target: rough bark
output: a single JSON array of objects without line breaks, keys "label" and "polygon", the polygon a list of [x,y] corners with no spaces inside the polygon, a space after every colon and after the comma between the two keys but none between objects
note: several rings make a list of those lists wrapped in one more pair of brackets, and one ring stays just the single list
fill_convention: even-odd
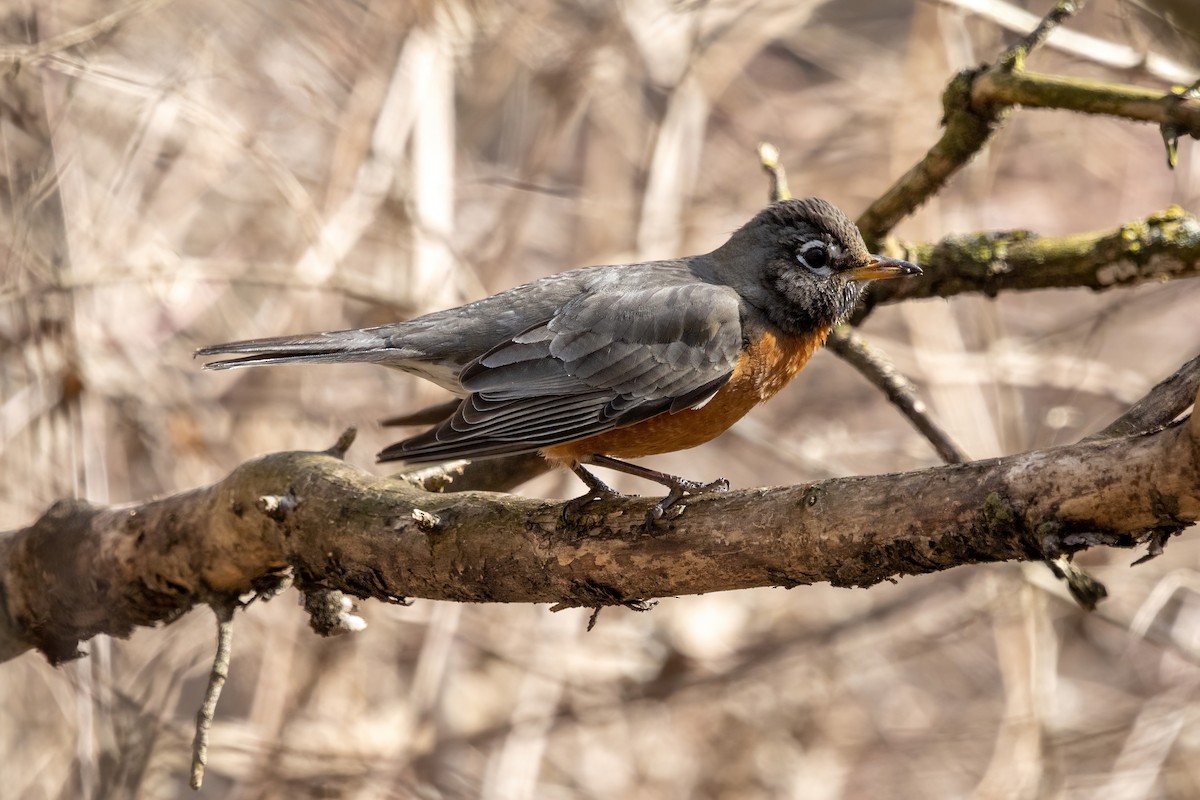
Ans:
[{"label": "rough bark", "polygon": [[1159,431],[902,474],[843,478],[784,488],[751,489],[692,499],[681,518],[648,527],[645,498],[627,498],[590,504],[578,518],[564,519],[562,504],[480,492],[441,494],[422,491],[406,481],[377,477],[341,461],[335,453],[279,453],[246,463],[215,485],[131,507],[104,508],[77,501],[61,501],[30,527],[0,535],[0,658],[7,659],[35,646],[55,663],[78,655],[78,643],[100,633],[125,636],[136,626],[171,620],[198,603],[269,588],[290,568],[301,590],[333,590],[386,600],[414,597],[477,602],[549,602],[571,607],[628,604],[637,599],[773,585],[789,587],[818,582],[854,587],[979,562],[1046,559],[1098,545],[1160,548],[1165,539],[1200,518],[1200,421],[1194,416]]},{"label": "rough bark", "polygon": [[1098,291],[1200,275],[1200,225],[1195,217],[1175,206],[1146,218],[1131,221],[1113,230],[1064,236],[1041,236],[1028,231],[988,232],[947,237],[937,243],[893,243],[887,251],[921,264],[924,274],[920,281],[881,281],[871,285],[865,306],[858,311],[857,318],[863,317],[877,304],[932,297],[950,297],[965,293],[982,293],[993,297],[1003,292],[1083,287]]}]

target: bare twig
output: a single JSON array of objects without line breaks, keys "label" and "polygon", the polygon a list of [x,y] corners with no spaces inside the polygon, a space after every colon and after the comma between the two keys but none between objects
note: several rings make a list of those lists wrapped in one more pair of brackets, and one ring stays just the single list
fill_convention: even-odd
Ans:
[{"label": "bare twig", "polygon": [[1055,5],[1041,20],[1034,30],[1015,44],[1000,57],[1000,63],[1007,66],[1019,65],[1021,61],[1044,43],[1051,32],[1076,13],[1085,4],[1085,0],[1060,0]]},{"label": "bare twig", "polygon": [[[1167,164],[1170,169],[1174,169],[1177,165],[1178,159],[1178,140],[1186,131],[1174,122],[1160,123],[1160,131],[1166,150]],[[1178,93],[1179,97],[1186,99],[1200,99],[1200,79],[1186,89]]]},{"label": "bare twig", "polygon": [[196,716],[196,728],[193,744],[193,755],[190,786],[197,791],[202,786],[208,753],[209,735],[219,697],[228,677],[231,655],[233,628],[232,620],[239,602],[234,597],[210,601],[217,623],[217,647],[203,702]]},{"label": "bare twig", "polygon": [[846,325],[832,331],[826,343],[828,348],[854,367],[878,388],[884,392],[888,398],[930,443],[945,463],[963,463],[969,460],[967,455],[931,417],[925,404],[918,396],[916,386],[890,362],[883,353],[869,345],[863,337]]},{"label": "bare twig", "polygon": [[1096,440],[1141,434],[1157,430],[1170,423],[1193,404],[1200,388],[1200,356],[1197,356],[1156,386],[1116,420],[1102,430],[1088,436],[1085,441]]},{"label": "bare twig", "polygon": [[761,165],[768,176],[769,184],[768,198],[770,202],[792,198],[787,182],[786,173],[780,162],[780,156],[777,146],[767,142],[763,142],[757,147]]},{"label": "bare twig", "polygon": [[[1160,52],[1146,52],[1135,47],[1074,30],[1060,27],[1051,32],[1046,41],[1046,47],[1117,70],[1144,68],[1149,75],[1167,82],[1183,83],[1193,78],[1193,72],[1179,61]],[[1025,32],[1038,25],[1038,16],[1006,0],[935,0],[939,3],[967,11],[1010,31]]]}]

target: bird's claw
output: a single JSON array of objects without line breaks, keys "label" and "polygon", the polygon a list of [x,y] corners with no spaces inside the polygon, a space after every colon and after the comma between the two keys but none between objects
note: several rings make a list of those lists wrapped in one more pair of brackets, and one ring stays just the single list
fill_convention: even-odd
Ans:
[{"label": "bird's claw", "polygon": [[720,493],[728,490],[730,485],[727,479],[719,478],[708,483],[701,483],[684,479],[678,479],[670,485],[670,489],[666,497],[650,508],[647,514],[647,523],[652,524],[663,519],[673,520],[677,518],[684,512],[686,505],[680,502],[687,495],[698,495],[710,493]]},{"label": "bird's claw", "polygon": [[592,489],[585,494],[567,501],[563,504],[562,515],[563,520],[568,522],[577,521],[582,514],[585,506],[595,502],[624,496],[613,490]]}]

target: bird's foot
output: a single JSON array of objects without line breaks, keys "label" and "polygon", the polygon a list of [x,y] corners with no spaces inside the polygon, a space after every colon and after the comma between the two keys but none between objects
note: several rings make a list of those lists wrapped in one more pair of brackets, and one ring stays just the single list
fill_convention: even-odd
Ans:
[{"label": "bird's foot", "polygon": [[[663,519],[671,520],[679,517],[686,507],[681,501],[684,497],[728,491],[729,482],[722,477],[705,484],[643,467],[603,455],[594,455],[587,459],[588,463],[620,471],[658,483],[668,488],[668,494],[647,511],[647,524],[651,526]],[[576,462],[571,468],[590,490],[586,494],[567,503],[563,511],[564,519],[577,518],[585,505],[600,500],[623,496]]]},{"label": "bird's foot", "polygon": [[672,476],[664,476],[671,478],[670,482],[663,482],[669,489],[668,494],[656,504],[649,509],[646,520],[651,524],[663,519],[677,519],[687,507],[680,502],[685,496],[724,492],[729,489],[729,481],[721,477],[708,483],[702,483]]},{"label": "bird's foot", "polygon": [[584,507],[594,502],[610,499],[624,497],[621,493],[613,489],[600,479],[576,464],[572,469],[588,487],[588,491],[584,494],[566,502],[563,507],[562,516],[564,521],[573,522],[578,520],[582,514]]},{"label": "bird's foot", "polygon": [[577,521],[582,514],[586,506],[592,503],[604,500],[625,497],[621,493],[611,490],[604,491],[591,490],[580,496],[567,501],[563,504],[562,516],[565,521]]}]

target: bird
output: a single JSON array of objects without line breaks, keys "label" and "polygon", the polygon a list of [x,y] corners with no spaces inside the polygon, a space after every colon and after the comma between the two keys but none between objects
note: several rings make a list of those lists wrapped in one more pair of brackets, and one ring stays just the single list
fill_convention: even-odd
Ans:
[{"label": "bird", "polygon": [[702,483],[637,465],[625,460],[686,449],[708,442],[783,388],[821,347],[832,328],[849,317],[870,281],[922,274],[917,264],[870,253],[857,227],[839,208],[820,198],[788,198],[765,207],[712,252],[669,260],[588,267],[548,276],[464,305],[377,327],[230,342],[197,349],[197,357],[234,356],[203,365],[214,370],[265,365],[364,362],[400,369],[454,392],[454,401],[386,421],[396,425],[430,425],[426,430],[383,449],[377,460],[424,464],[534,452],[573,471],[588,488],[576,505],[619,494],[585,467],[604,467],[659,483],[669,491],[647,514],[656,520],[687,496],[729,488],[725,479]]}]

